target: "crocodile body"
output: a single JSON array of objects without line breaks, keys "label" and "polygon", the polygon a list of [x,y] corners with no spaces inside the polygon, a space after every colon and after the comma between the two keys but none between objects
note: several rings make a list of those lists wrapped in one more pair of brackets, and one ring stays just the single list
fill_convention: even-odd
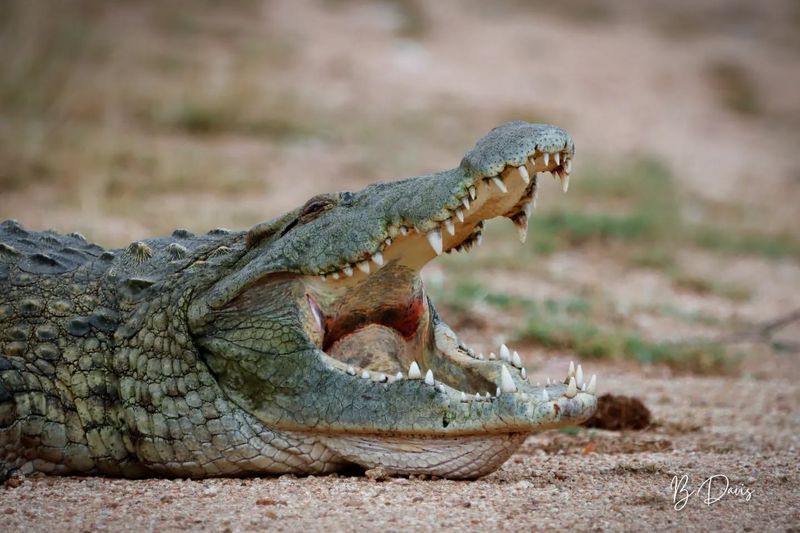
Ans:
[{"label": "crocodile body", "polygon": [[423,265],[445,251],[466,251],[480,242],[483,221],[500,215],[514,220],[523,240],[537,187],[537,172],[549,171],[566,183],[574,149],[568,134],[557,127],[514,122],[492,130],[453,170],[371,186],[359,192],[319,195],[287,214],[240,233],[217,229],[199,237],[180,229],[168,237],[138,241],[120,250],[105,250],[78,235],[28,231],[14,220],[0,223],[0,478],[15,472],[77,473],[135,477],[154,475],[196,477],[282,473],[330,473],[352,465],[379,467],[398,474],[427,474],[455,478],[475,478],[497,469],[532,432],[577,423],[589,417],[596,406],[595,385],[572,368],[563,382],[540,386],[529,383],[517,354],[502,346],[496,359],[472,352],[439,318],[418,275]]}]

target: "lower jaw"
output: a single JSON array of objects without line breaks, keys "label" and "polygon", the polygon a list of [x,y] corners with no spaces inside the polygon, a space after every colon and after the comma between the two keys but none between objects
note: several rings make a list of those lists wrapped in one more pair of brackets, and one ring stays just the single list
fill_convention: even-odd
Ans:
[{"label": "lower jaw", "polygon": [[426,475],[454,479],[472,479],[481,477],[498,469],[524,442],[529,433],[507,433],[475,436],[404,436],[334,435],[317,437],[323,444],[342,458],[367,469],[381,467],[389,473],[397,475]]}]

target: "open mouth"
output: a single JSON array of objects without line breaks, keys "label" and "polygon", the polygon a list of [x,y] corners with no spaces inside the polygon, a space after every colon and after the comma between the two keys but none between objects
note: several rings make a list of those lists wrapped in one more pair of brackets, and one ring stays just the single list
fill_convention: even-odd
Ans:
[{"label": "open mouth", "polygon": [[[344,266],[318,273],[318,282],[309,283],[305,297],[315,339],[334,367],[357,378],[385,383],[406,379],[419,379],[460,401],[490,401],[501,394],[518,392],[515,377],[530,385],[519,354],[504,345],[486,355],[478,353],[459,341],[451,329],[433,317],[418,273],[426,263],[442,253],[467,252],[480,245],[485,221],[498,216],[509,218],[517,228],[520,241],[525,242],[529,219],[537,201],[540,173],[550,172],[567,192],[573,153],[568,145],[561,150],[545,151],[537,150],[518,164],[507,164],[495,174],[479,177],[454,195],[447,208],[433,218],[412,224],[389,225],[377,249],[363,251]],[[574,385],[567,375],[565,394],[573,396],[580,388],[591,392],[597,385],[592,381],[583,379],[582,371],[573,369]],[[500,364],[498,372],[481,372],[481,362]],[[542,388],[541,397],[550,393]]]},{"label": "open mouth", "polygon": [[497,128],[478,142],[455,169],[394,182],[374,184],[359,192],[314,197],[294,213],[253,228],[247,237],[254,263],[213,288],[208,307],[198,307],[197,329],[210,366],[230,397],[268,426],[319,442],[344,461],[368,467],[381,466],[395,473],[423,473],[454,478],[479,477],[499,467],[531,432],[578,423],[589,417],[596,407],[596,378],[585,376],[582,368],[571,365],[565,377],[532,384],[519,354],[505,345],[485,355],[470,348],[445,324],[427,295],[419,271],[442,253],[467,252],[480,245],[485,221],[498,217],[510,218],[524,243],[543,173],[549,172],[568,190],[574,147],[567,132],[552,126],[513,122]]}]

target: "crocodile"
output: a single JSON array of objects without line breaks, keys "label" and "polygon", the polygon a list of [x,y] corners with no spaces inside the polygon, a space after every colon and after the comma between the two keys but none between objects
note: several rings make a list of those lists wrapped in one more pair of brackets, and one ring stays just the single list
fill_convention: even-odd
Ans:
[{"label": "crocodile", "polygon": [[77,234],[29,231],[13,219],[0,223],[0,477],[41,473],[129,477],[191,477],[332,473],[346,469],[381,469],[392,474],[474,479],[498,469],[532,433],[582,422],[597,408],[596,376],[586,379],[571,363],[564,379],[532,384],[518,354],[504,345],[486,357],[466,345],[440,317],[426,293],[420,273],[425,264],[443,253],[468,251],[480,244],[486,219],[510,217],[524,241],[542,173],[549,172],[567,188],[574,151],[573,139],[560,127],[516,121],[492,129],[453,169],[391,182],[376,182],[360,191],[317,195],[292,211],[244,231],[216,229],[200,236],[179,228],[169,236],[137,241],[122,249],[107,250]]}]

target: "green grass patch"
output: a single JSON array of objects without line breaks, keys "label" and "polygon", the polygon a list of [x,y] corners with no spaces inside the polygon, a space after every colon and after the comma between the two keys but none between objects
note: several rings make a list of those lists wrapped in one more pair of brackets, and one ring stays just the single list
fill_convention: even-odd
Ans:
[{"label": "green grass patch", "polygon": [[589,299],[579,294],[562,300],[548,299],[540,301],[524,297],[487,289],[485,285],[471,281],[458,281],[453,289],[445,290],[441,288],[431,291],[437,301],[455,311],[461,312],[471,310],[476,304],[484,303],[493,307],[507,311],[516,310],[531,313],[567,314],[580,317],[587,317],[592,313],[593,305]]},{"label": "green grass patch", "polygon": [[[514,341],[534,344],[547,349],[570,351],[584,359],[633,360],[643,364],[663,364],[678,372],[704,374],[734,374],[738,369],[739,357],[729,353],[722,344],[711,342],[670,342],[649,340],[631,328],[623,325],[602,326],[598,317],[609,314],[609,307],[582,294],[560,299],[537,300],[486,289],[485,285],[469,281],[460,281],[452,288],[441,287],[430,291],[438,305],[457,313],[469,313],[476,305],[485,304],[520,318],[514,336]],[[690,322],[709,321],[696,313],[686,313],[676,309],[665,309],[664,313]]]},{"label": "green grass patch", "polygon": [[533,219],[533,230],[535,235],[554,235],[564,244],[571,246],[577,246],[592,242],[615,241],[639,241],[654,236],[658,229],[658,222],[652,217],[645,213],[638,212],[625,215],[595,214],[585,214],[577,212],[555,212]]},{"label": "green grass patch", "polygon": [[670,210],[677,206],[678,199],[677,190],[671,173],[662,161],[651,157],[643,157],[626,164],[609,168],[598,167],[583,173],[578,186],[571,188],[572,193],[584,199],[598,199],[609,200],[618,199],[630,201],[632,207],[638,210],[648,207],[660,210]]},{"label": "green grass patch", "polygon": [[644,311],[671,317],[681,320],[688,323],[699,324],[711,327],[717,327],[723,324],[723,321],[718,318],[698,310],[688,311],[671,304],[658,304],[641,307],[636,311]]},{"label": "green grass patch", "polygon": [[463,312],[468,311],[475,305],[480,302],[485,302],[494,307],[505,309],[509,309],[515,307],[525,307],[529,305],[529,301],[523,298],[516,297],[500,292],[493,292],[488,290],[481,284],[470,282],[461,282],[456,285],[454,290],[440,293],[438,296],[444,304],[456,311]]},{"label": "green grass patch", "polygon": [[748,301],[752,296],[752,289],[741,285],[726,283],[711,279],[693,275],[678,271],[677,269],[668,269],[667,271],[673,283],[677,288],[687,290],[702,295],[713,295],[723,297],[733,301]]},{"label": "green grass patch", "polygon": [[[566,202],[568,207],[555,211],[536,213],[530,221],[530,246],[538,253],[550,253],[561,248],[597,243],[617,242],[637,244],[651,243],[655,240],[670,239],[675,230],[680,228],[679,199],[673,179],[665,166],[657,160],[645,158],[613,171],[593,171],[580,177]],[[596,211],[598,202],[605,207],[601,211]],[[594,207],[594,211],[587,209],[587,205]]]},{"label": "green grass patch", "polygon": [[290,140],[313,135],[312,128],[304,124],[299,119],[271,112],[265,113],[245,112],[235,105],[185,101],[165,111],[157,119],[162,125],[195,135],[204,135],[230,133],[270,138],[276,140]]},{"label": "green grass patch", "polygon": [[[579,175],[569,195],[559,202],[562,207],[556,210],[539,210],[531,217],[528,242],[523,248],[523,253],[545,255],[564,249],[589,245],[621,244],[627,249],[624,258],[634,266],[668,271],[675,267],[674,249],[695,247],[723,255],[754,255],[771,259],[800,258],[800,239],[790,234],[762,234],[738,228],[734,225],[727,226],[702,223],[689,223],[682,216],[683,199],[666,165],[652,158],[643,158],[616,169],[595,169]],[[718,292],[715,287],[704,292]],[[512,251],[519,256],[519,248]]]},{"label": "green grass patch", "polygon": [[571,350],[583,359],[630,359],[645,364],[663,364],[677,371],[701,374],[725,374],[732,373],[738,365],[737,359],[730,357],[722,345],[715,343],[675,343],[651,341],[634,332],[621,329],[606,330],[597,325],[584,320],[575,320],[563,318],[552,318],[537,314],[531,314],[517,333],[517,340],[536,344],[551,349]]},{"label": "green grass patch", "polygon": [[631,264],[636,267],[641,268],[645,268],[657,270],[665,270],[675,268],[675,259],[671,252],[659,246],[652,247],[648,247],[634,252],[630,258]]},{"label": "green grass patch", "polygon": [[707,70],[708,77],[717,91],[721,103],[728,109],[740,115],[756,115],[762,112],[761,100],[755,83],[744,67],[736,63],[728,61],[719,61],[710,65]]},{"label": "green grass patch", "polygon": [[708,250],[727,255],[756,255],[772,259],[796,258],[800,257],[800,242],[797,237],[789,234],[767,235],[733,231],[714,227],[696,227],[691,233],[691,240],[695,245]]}]

